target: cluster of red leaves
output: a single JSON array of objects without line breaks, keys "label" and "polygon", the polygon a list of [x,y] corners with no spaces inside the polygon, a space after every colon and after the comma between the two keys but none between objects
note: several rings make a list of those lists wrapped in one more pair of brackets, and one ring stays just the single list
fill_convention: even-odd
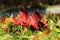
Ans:
[{"label": "cluster of red leaves", "polygon": [[[28,13],[26,9],[25,10],[23,6],[23,8],[20,12],[19,10],[19,17],[17,19],[13,16],[12,15],[13,23],[16,25],[24,25],[22,26],[30,25],[34,28],[36,29],[40,28],[38,26],[39,21],[40,23],[42,19],[41,13],[40,15],[39,10],[37,10],[31,15]],[[46,27],[47,18],[46,21],[45,20],[44,24]]]}]

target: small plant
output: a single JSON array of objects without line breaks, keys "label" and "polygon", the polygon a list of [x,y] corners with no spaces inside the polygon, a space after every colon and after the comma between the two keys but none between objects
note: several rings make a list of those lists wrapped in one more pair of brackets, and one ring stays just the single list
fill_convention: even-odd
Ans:
[{"label": "small plant", "polygon": [[3,40],[56,40],[54,39],[59,40],[60,40],[60,20],[59,22],[60,18],[58,17],[56,17],[53,13],[53,16],[47,15],[43,15],[38,13],[40,12],[37,10],[31,15],[28,13],[26,9],[25,10],[23,6],[23,10],[22,8],[21,12],[19,12],[18,17],[14,17],[12,14],[11,17],[4,17],[0,18],[1,19],[0,24],[0,39]]}]

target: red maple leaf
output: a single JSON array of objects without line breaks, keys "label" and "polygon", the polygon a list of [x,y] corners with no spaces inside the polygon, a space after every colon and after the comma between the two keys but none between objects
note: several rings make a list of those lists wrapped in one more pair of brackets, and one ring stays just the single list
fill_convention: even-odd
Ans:
[{"label": "red maple leaf", "polygon": [[32,14],[31,23],[30,24],[36,29],[38,29],[38,22],[41,21],[41,15],[37,9],[35,12],[35,13]]},{"label": "red maple leaf", "polygon": [[18,24],[16,25],[20,24],[24,26],[27,25],[28,25],[29,22],[26,21],[29,19],[30,15],[27,11],[26,8],[25,10],[23,6],[21,11],[19,11],[19,15],[20,15],[16,20],[13,16],[13,23]]},{"label": "red maple leaf", "polygon": [[22,12],[18,12],[20,13],[20,18],[18,19],[21,19],[23,23],[22,25],[27,25],[28,24],[27,21],[29,19],[30,15],[27,11],[27,10],[23,8],[21,11]]}]

